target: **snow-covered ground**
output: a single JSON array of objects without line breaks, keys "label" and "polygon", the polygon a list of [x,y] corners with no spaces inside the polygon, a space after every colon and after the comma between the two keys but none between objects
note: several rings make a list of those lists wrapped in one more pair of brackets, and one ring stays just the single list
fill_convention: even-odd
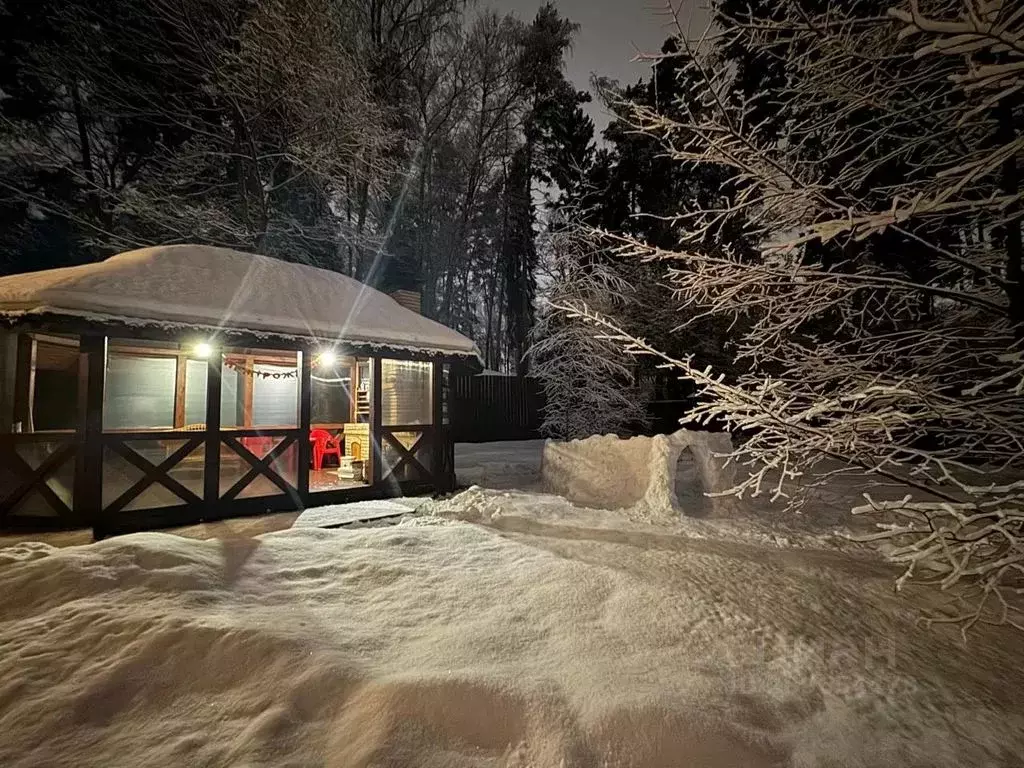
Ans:
[{"label": "snow-covered ground", "polygon": [[[1024,757],[1024,655],[1017,634],[984,628],[965,647],[954,630],[921,627],[916,619],[932,593],[893,594],[891,570],[870,554],[813,547],[815,532],[801,530],[792,542],[705,521],[666,523],[610,511],[577,509],[560,498],[534,492],[475,488],[391,527],[350,530],[294,529],[253,538],[199,541],[150,532],[62,550],[25,543],[0,552],[0,766],[384,766],[541,768],[831,766],[1020,766]],[[499,449],[480,446],[458,451],[460,478],[475,454],[485,464],[526,467],[532,450],[522,445],[502,460]]]}]

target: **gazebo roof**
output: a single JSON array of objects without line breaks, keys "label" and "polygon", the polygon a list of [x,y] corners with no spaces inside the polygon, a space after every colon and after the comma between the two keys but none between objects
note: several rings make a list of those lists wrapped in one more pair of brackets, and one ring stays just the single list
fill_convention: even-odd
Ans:
[{"label": "gazebo roof", "polygon": [[75,318],[93,323],[178,329],[199,327],[267,336],[350,343],[357,346],[377,346],[442,356],[480,359],[474,341],[453,330],[403,307],[390,297],[341,273],[229,249],[195,245],[172,245],[138,249],[113,256],[101,262],[0,278],[0,316],[16,322],[36,317]]}]

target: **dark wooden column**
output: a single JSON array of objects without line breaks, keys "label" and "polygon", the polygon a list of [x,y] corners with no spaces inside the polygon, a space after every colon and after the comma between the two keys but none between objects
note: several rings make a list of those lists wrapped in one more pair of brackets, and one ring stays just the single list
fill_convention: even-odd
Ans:
[{"label": "dark wooden column", "polygon": [[220,440],[222,369],[223,354],[219,349],[214,349],[208,360],[206,398],[206,433],[204,479],[204,500],[207,507],[212,508],[218,501],[220,497]]},{"label": "dark wooden column", "polygon": [[13,423],[15,419],[15,411],[14,407],[17,369],[17,357],[18,335],[16,331],[10,330],[0,330],[0,433],[9,433],[13,431]]},{"label": "dark wooden column", "polygon": [[180,351],[176,358],[175,386],[173,420],[173,425],[175,429],[179,429],[185,426],[186,406],[187,355]]},{"label": "dark wooden column", "polygon": [[431,449],[431,473],[433,477],[433,485],[437,491],[447,490],[448,482],[445,476],[445,442],[447,438],[447,431],[443,422],[444,393],[443,382],[443,362],[435,361],[432,364],[431,387],[431,419],[433,431]]},{"label": "dark wooden column", "polygon": [[20,423],[21,432],[30,432],[34,431],[33,422],[34,398],[37,344],[36,340],[28,334],[19,334],[17,344],[13,423]]},{"label": "dark wooden column", "polygon": [[314,356],[311,350],[307,349],[299,353],[299,393],[297,421],[300,431],[298,449],[297,486],[300,499],[304,505],[308,503],[309,485],[309,477],[311,458],[311,446],[309,438],[311,423],[312,369]]},{"label": "dark wooden column", "polygon": [[76,467],[73,494],[73,508],[76,519],[92,527],[94,538],[98,539],[104,537],[106,528],[102,513],[103,473],[103,413],[107,356],[107,338],[99,335],[84,335],[80,337],[78,371],[77,410],[78,414]]},{"label": "dark wooden column", "polygon": [[370,484],[377,484],[383,479],[382,445],[382,367],[381,358],[374,356],[371,360],[372,369],[371,380],[371,388],[370,437]]},{"label": "dark wooden column", "polygon": [[357,406],[358,400],[359,382],[359,366],[357,357],[352,357],[351,362],[349,391],[350,399],[350,413],[348,421],[354,423],[358,423],[358,410]]},{"label": "dark wooden column", "polygon": [[241,390],[242,410],[243,414],[242,421],[242,426],[250,429],[253,425],[254,391],[254,385],[256,376],[255,371],[256,364],[254,356],[247,356],[243,362],[246,373],[240,382]]}]

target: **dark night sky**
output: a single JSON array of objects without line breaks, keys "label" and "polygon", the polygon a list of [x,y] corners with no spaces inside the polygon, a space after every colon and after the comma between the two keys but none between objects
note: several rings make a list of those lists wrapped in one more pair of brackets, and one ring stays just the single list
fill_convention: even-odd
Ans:
[{"label": "dark night sky", "polygon": [[[632,82],[645,74],[649,65],[631,61],[639,51],[655,52],[674,27],[669,26],[670,19],[665,13],[667,0],[555,0],[561,14],[581,25],[567,69],[567,76],[581,88],[588,88],[591,73],[612,77],[625,83]],[[513,12],[526,21],[532,20],[543,0],[485,0],[484,5],[490,5],[500,12]],[[682,0],[681,20],[689,20],[693,33],[700,33],[707,18],[706,0]],[[601,107],[592,105],[591,114],[600,129],[607,121],[600,116]],[[680,0],[672,0],[675,6],[680,6]]]}]

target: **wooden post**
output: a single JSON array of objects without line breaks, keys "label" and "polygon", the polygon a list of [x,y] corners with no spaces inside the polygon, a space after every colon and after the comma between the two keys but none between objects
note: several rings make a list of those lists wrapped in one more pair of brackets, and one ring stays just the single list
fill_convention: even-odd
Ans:
[{"label": "wooden post", "polygon": [[357,405],[358,401],[359,381],[359,370],[358,359],[352,356],[349,387],[350,403],[350,412],[349,423],[356,423],[358,420]]},{"label": "wooden post", "polygon": [[204,501],[208,508],[214,506],[220,498],[220,438],[222,371],[223,356],[220,350],[215,349],[211,354],[208,360],[206,399],[206,431],[204,481]]},{"label": "wooden post", "polygon": [[101,539],[105,534],[105,526],[102,513],[104,456],[103,437],[103,414],[107,360],[107,340],[105,336],[83,335],[80,339],[78,369],[78,423],[76,469],[73,492],[73,510],[79,521],[91,523],[94,539]]},{"label": "wooden post", "polygon": [[12,433],[15,411],[15,392],[16,388],[18,335],[15,331],[1,330],[0,335],[0,433]]},{"label": "wooden post", "polygon": [[34,431],[33,417],[37,344],[36,340],[28,334],[20,334],[17,343],[17,361],[16,365],[13,420],[16,424],[20,423],[20,430],[25,433]]},{"label": "wooden post", "polygon": [[180,429],[185,426],[186,408],[186,391],[187,355],[183,353],[179,353],[176,358],[175,390],[174,399],[173,425],[175,429]]},{"label": "wooden post", "polygon": [[448,482],[445,476],[444,447],[447,436],[447,431],[443,422],[444,393],[443,388],[443,362],[436,361],[432,363],[431,390],[431,419],[433,432],[431,450],[431,471],[434,486],[437,491],[447,490]]},{"label": "wooden post", "polygon": [[253,356],[247,356],[244,360],[244,374],[241,378],[243,411],[242,426],[246,428],[251,428],[253,424],[253,414],[255,371],[255,360]]},{"label": "wooden post", "polygon": [[308,503],[310,466],[311,460],[311,446],[309,438],[311,423],[312,369],[314,356],[311,350],[307,349],[298,353],[299,357],[298,363],[299,375],[298,425],[300,430],[298,449],[297,485],[300,499],[304,505]]},{"label": "wooden post", "polygon": [[381,357],[372,357],[371,390],[371,404],[369,436],[370,440],[370,484],[376,484],[383,479],[382,444],[382,368]]}]

